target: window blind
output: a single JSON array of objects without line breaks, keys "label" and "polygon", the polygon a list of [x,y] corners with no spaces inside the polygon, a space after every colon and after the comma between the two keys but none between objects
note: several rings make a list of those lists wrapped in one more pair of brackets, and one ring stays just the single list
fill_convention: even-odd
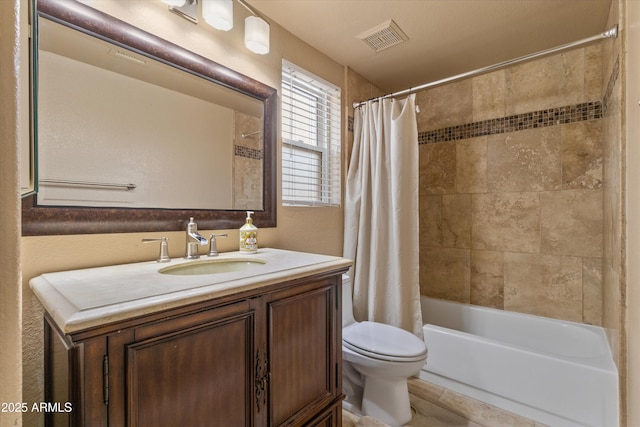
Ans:
[{"label": "window blind", "polygon": [[340,140],[341,133],[340,88],[328,83],[295,65],[283,59],[282,68],[282,190],[283,205],[338,206],[341,201],[340,187],[341,171]]}]

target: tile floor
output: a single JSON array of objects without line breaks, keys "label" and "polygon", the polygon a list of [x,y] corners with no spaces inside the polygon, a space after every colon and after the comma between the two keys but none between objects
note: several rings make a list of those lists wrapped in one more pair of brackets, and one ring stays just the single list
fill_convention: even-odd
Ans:
[{"label": "tile floor", "polygon": [[[416,412],[413,418],[405,427],[548,427],[542,424],[502,410],[479,401],[426,382],[416,378],[410,378],[409,383],[410,397],[412,406]],[[383,426],[386,424],[378,424],[374,419],[367,422],[352,414],[343,410],[343,427],[372,427]]]}]

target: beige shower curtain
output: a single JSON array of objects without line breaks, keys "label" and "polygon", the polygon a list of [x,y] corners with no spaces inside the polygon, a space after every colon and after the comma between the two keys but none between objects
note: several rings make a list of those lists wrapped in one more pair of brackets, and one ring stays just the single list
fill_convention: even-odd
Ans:
[{"label": "beige shower curtain", "polygon": [[403,100],[387,99],[368,102],[355,109],[354,128],[354,144],[347,178],[345,210],[344,256],[355,261],[350,273],[353,285],[354,318],[359,321],[370,320],[400,327],[422,337],[419,281],[418,174],[418,150],[415,94]]}]

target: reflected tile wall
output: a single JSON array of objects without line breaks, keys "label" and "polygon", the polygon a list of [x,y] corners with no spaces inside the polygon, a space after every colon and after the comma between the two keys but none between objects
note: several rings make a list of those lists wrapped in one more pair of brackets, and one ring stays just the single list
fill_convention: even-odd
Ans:
[{"label": "reflected tile wall", "polygon": [[420,149],[421,269],[421,293],[429,296],[598,325],[602,323],[603,243],[603,97],[601,64],[602,46],[597,44],[418,93],[417,100],[421,110],[418,116]]},{"label": "reflected tile wall", "polygon": [[262,186],[263,166],[263,138],[261,132],[242,138],[242,133],[251,133],[262,129],[262,119],[239,112],[235,112],[234,117],[235,122],[234,131],[233,186],[233,209],[239,210],[252,209],[261,209],[263,190]]}]

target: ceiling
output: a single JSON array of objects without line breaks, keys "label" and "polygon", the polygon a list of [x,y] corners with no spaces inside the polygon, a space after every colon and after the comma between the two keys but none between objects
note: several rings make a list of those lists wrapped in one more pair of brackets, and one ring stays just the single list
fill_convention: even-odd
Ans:
[{"label": "ceiling", "polygon": [[[605,31],[611,0],[247,0],[253,7],[310,45],[342,64],[350,67],[385,92],[394,92],[523,56],[592,36]],[[409,36],[407,41],[376,53],[356,37],[391,19]]]}]

